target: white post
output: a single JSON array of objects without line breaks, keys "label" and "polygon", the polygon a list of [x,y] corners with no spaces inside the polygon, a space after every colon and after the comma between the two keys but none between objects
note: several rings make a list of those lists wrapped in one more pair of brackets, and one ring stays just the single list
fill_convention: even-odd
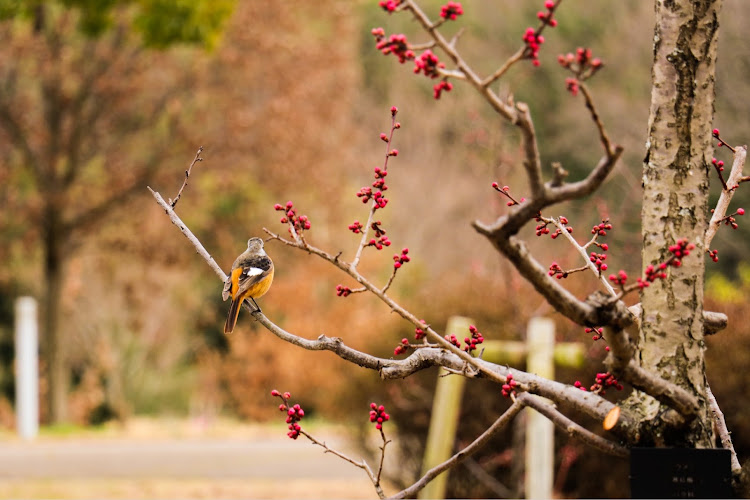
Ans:
[{"label": "white post", "polygon": [[38,431],[39,419],[38,355],[37,303],[33,297],[19,297],[15,305],[15,357],[16,405],[16,426],[19,434],[22,438],[30,440],[36,437]]},{"label": "white post", "polygon": [[[542,415],[531,409],[527,409],[526,452],[525,490],[527,499],[552,499],[554,456],[554,426],[552,422]],[[547,318],[535,317],[530,320],[527,337],[528,351],[527,371],[533,373],[552,380],[554,376],[554,322]]]}]

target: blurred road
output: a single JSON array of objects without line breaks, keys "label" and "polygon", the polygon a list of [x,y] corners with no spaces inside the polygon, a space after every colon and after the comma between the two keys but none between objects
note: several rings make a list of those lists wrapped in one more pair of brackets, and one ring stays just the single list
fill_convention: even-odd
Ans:
[{"label": "blurred road", "polygon": [[[303,438],[295,441],[289,439],[269,438],[231,440],[227,438],[156,440],[69,439],[26,443],[19,441],[0,444],[0,479],[145,478],[271,479],[314,478],[318,480],[335,479],[363,479],[363,471],[311,444]],[[338,445],[333,441],[328,440],[329,445]]]}]

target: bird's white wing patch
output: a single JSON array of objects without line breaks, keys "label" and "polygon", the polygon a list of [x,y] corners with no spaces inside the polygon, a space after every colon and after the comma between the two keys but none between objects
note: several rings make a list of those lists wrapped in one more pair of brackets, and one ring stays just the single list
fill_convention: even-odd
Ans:
[{"label": "bird's white wing patch", "polygon": [[262,269],[254,267],[250,267],[245,269],[244,273],[246,277],[258,276],[264,272]]}]

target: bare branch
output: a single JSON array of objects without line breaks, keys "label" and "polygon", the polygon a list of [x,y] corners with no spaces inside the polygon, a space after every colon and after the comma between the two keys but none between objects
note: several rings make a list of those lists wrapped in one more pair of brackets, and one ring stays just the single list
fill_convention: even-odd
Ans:
[{"label": "bare branch", "polygon": [[697,398],[692,395],[684,389],[641,367],[635,360],[631,360],[625,368],[623,374],[623,378],[636,388],[645,392],[651,396],[675,409],[683,416],[689,419],[697,416],[700,408]]},{"label": "bare branch", "polygon": [[542,179],[541,164],[535,130],[528,105],[524,103],[518,103],[516,107],[520,113],[519,115],[518,126],[522,133],[525,158],[523,162],[531,191],[532,197],[536,199],[543,199],[545,194],[544,185]]},{"label": "bare branch", "polygon": [[470,444],[444,462],[427,471],[423,477],[409,487],[390,497],[396,499],[410,498],[415,496],[417,492],[421,491],[427,484],[440,474],[445,471],[456,466],[486,445],[493,436],[507,425],[518,413],[523,407],[522,402],[516,401],[486,430]]},{"label": "bare branch", "polygon": [[526,52],[526,46],[521,46],[516,53],[513,54],[509,59],[505,61],[501,67],[497,69],[494,73],[490,75],[481,82],[483,87],[487,87],[496,81],[500,78],[509,70],[511,66],[523,59]]},{"label": "bare branch", "polygon": [[736,477],[742,472],[742,468],[740,464],[735,450],[722,412],[714,395],[708,384],[706,384],[706,393],[710,408],[714,416],[714,420],[723,448],[730,450],[731,456],[731,467],[732,475]]},{"label": "bare branch", "polygon": [[558,411],[552,404],[528,393],[522,393],[517,396],[517,401],[523,405],[534,409],[552,421],[556,426],[565,431],[572,437],[579,439],[584,443],[593,447],[605,453],[620,457],[625,457],[629,456],[629,450],[625,447],[612,441],[603,438],[589,431],[571,420]]},{"label": "bare branch", "polygon": [[546,205],[583,197],[597,190],[613,169],[617,162],[623,151],[622,147],[618,145],[614,149],[612,154],[606,154],[584,180],[573,183],[566,183],[556,187],[549,185],[546,200],[545,198]]}]

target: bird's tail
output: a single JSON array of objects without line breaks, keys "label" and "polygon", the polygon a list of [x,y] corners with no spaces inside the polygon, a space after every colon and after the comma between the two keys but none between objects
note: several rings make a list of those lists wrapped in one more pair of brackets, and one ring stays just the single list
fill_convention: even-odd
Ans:
[{"label": "bird's tail", "polygon": [[224,329],[224,333],[227,334],[232,333],[237,321],[242,300],[240,297],[238,297],[232,300],[228,315],[226,321]]}]

